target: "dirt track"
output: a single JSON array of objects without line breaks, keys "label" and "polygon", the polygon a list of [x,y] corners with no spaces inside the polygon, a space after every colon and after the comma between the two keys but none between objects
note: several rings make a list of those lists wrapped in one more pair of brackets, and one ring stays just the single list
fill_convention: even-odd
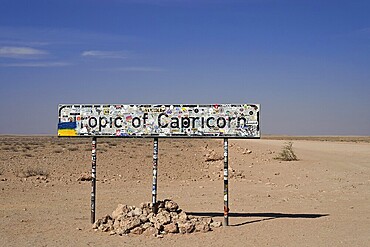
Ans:
[{"label": "dirt track", "polygon": [[[48,137],[4,137],[0,138],[0,215],[2,222],[0,229],[0,246],[160,246],[290,246],[368,246],[370,239],[370,142],[355,143],[349,140],[345,142],[309,140],[294,140],[293,147],[300,161],[286,162],[275,159],[285,140],[230,140],[230,208],[231,212],[230,227],[217,229],[213,232],[166,236],[161,239],[143,236],[113,236],[92,230],[90,222],[90,182],[76,181],[84,173],[89,173],[91,165],[90,139],[60,139]],[[206,163],[205,156],[213,150],[222,156],[222,140],[159,140],[159,199],[172,198],[187,212],[194,215],[214,216],[222,221],[223,201],[222,160]],[[111,213],[119,203],[138,205],[151,199],[151,172],[152,140],[100,140],[98,144],[97,171],[97,217]],[[48,176],[31,176],[33,171]],[[247,154],[245,149],[250,149],[253,153]]]}]

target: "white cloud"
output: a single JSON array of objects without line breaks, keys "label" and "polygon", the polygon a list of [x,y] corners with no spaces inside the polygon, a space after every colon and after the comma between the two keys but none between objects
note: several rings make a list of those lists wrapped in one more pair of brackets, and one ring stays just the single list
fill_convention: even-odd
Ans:
[{"label": "white cloud", "polygon": [[104,69],[104,71],[115,71],[132,72],[163,72],[167,70],[157,67],[119,67],[121,68],[116,68]]},{"label": "white cloud", "polygon": [[1,64],[0,66],[3,67],[35,67],[39,68],[44,67],[63,67],[71,65],[70,63],[64,62],[32,62],[28,63],[19,63]]},{"label": "white cloud", "polygon": [[12,58],[29,59],[33,59],[38,58],[41,56],[47,55],[48,54],[46,51],[32,48],[30,47],[24,47],[6,46],[2,46],[4,47],[0,47],[0,57]]},{"label": "white cloud", "polygon": [[85,51],[81,53],[81,56],[88,57],[106,58],[119,58],[123,59],[124,58],[128,58],[128,52],[122,51],[106,51],[92,50],[88,50],[90,51]]}]

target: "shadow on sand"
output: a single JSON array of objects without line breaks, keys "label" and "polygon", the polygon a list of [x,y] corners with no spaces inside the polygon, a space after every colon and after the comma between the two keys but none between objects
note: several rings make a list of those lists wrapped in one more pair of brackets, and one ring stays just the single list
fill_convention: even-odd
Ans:
[{"label": "shadow on sand", "polygon": [[[263,219],[254,220],[236,224],[229,226],[240,226],[248,224],[260,222],[268,220],[276,219],[281,218],[287,218],[306,219],[310,219],[319,218],[327,216],[329,216],[329,214],[298,214],[276,213],[229,213],[229,217],[262,217]],[[186,212],[188,215],[208,217],[223,217],[224,215],[223,213],[215,212]]]}]

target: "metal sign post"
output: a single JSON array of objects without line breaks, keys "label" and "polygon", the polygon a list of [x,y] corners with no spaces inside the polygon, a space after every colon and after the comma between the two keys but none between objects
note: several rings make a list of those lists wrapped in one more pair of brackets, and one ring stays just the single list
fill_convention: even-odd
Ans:
[{"label": "metal sign post", "polygon": [[96,195],[96,155],[97,139],[98,138],[94,137],[92,139],[92,169],[91,173],[92,177],[92,181],[91,200],[91,223],[93,224],[95,221],[95,211],[96,203],[95,205]]},{"label": "metal sign post", "polygon": [[229,224],[228,211],[229,213],[228,200],[228,195],[229,197],[228,190],[228,138],[224,138],[224,224],[222,225],[226,226],[230,225]]},{"label": "metal sign post", "polygon": [[152,194],[152,198],[153,212],[156,213],[157,211],[157,174],[158,156],[158,138],[154,138],[153,149],[153,175]]}]

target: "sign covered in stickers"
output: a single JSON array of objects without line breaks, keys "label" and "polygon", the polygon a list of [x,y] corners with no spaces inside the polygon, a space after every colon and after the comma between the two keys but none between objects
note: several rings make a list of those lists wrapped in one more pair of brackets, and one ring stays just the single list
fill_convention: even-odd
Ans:
[{"label": "sign covered in stickers", "polygon": [[231,104],[197,105],[135,105],[113,104],[61,104],[58,108],[59,115],[58,132],[58,136],[101,136],[132,137],[203,137],[236,138],[260,138],[260,133],[259,123],[260,104]]}]

